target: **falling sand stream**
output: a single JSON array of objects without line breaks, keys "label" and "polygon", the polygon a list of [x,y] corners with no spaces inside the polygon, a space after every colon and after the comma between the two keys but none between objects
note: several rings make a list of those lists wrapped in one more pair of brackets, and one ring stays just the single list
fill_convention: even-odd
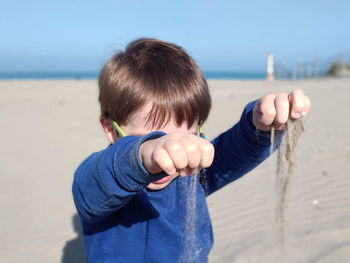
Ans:
[{"label": "falling sand stream", "polygon": [[[277,151],[277,159],[276,180],[275,184],[276,192],[276,217],[277,235],[278,241],[283,253],[285,239],[284,214],[287,203],[290,180],[293,175],[296,160],[295,157],[295,150],[300,136],[304,129],[303,121],[302,118],[294,121],[288,119],[287,128],[283,137],[281,139],[282,133],[279,131],[271,130],[271,153],[272,155],[277,142],[281,142],[281,143]],[[193,256],[193,251],[198,250],[195,238],[196,208],[196,191],[198,176],[200,176],[196,173],[191,176],[189,188],[190,189],[186,202],[186,209],[187,211],[184,219],[186,223],[185,232],[186,233],[184,242],[185,246],[183,252],[178,261],[178,263],[183,262],[191,262],[191,256]]]},{"label": "falling sand stream", "polygon": [[183,252],[179,259],[178,263],[183,262],[192,262],[194,253],[198,248],[196,237],[196,223],[197,215],[196,202],[197,182],[199,174],[196,172],[190,176],[190,183],[189,187],[190,191],[188,193],[186,202],[185,229],[185,236]]},{"label": "falling sand stream", "polygon": [[271,153],[273,152],[275,143],[279,141],[282,142],[277,151],[277,160],[276,179],[275,183],[276,199],[276,209],[275,213],[276,217],[277,237],[283,253],[284,249],[285,241],[285,211],[287,204],[289,193],[290,182],[293,175],[296,161],[296,157],[295,152],[298,141],[301,134],[304,130],[303,119],[301,118],[294,121],[288,120],[287,124],[287,128],[284,135],[281,141],[281,132],[276,131],[272,128],[271,135]]}]

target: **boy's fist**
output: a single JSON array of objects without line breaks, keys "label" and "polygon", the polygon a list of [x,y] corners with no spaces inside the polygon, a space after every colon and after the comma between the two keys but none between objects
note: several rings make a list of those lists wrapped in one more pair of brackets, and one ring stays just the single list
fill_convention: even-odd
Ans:
[{"label": "boy's fist", "polygon": [[174,133],[165,135],[157,139],[147,141],[142,144],[140,148],[140,157],[144,166],[149,173],[154,174],[163,171],[169,175],[174,175],[177,173],[181,176],[187,176],[203,168],[209,167],[212,163],[214,156],[214,147],[210,142],[202,138],[192,134]]},{"label": "boy's fist", "polygon": [[311,103],[308,97],[300,90],[296,90],[289,94],[284,93],[276,94],[270,94],[266,95],[259,100],[256,104],[253,111],[253,123],[255,127],[263,131],[270,131],[273,126],[277,130],[283,130],[286,125],[285,125],[289,118],[296,119],[307,114],[311,106]]}]

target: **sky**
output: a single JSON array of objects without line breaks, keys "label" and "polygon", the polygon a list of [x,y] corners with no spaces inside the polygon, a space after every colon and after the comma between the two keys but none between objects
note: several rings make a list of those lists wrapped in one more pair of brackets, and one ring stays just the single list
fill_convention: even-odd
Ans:
[{"label": "sky", "polygon": [[174,1],[160,0],[64,0],[56,1],[0,0],[0,72],[21,71],[98,71],[113,53],[123,49],[132,40],[142,37],[153,37],[179,44],[193,57],[204,71],[245,71],[264,70],[266,66],[266,53],[273,52],[276,63],[284,63],[288,68],[299,62],[311,62],[316,55],[319,60],[327,60],[342,51],[350,52],[350,0],[297,0],[293,1],[273,0],[260,1],[208,0],[178,0]]}]

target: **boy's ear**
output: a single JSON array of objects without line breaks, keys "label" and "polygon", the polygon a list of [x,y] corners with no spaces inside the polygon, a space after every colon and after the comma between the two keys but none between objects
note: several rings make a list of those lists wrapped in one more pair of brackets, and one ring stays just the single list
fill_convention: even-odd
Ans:
[{"label": "boy's ear", "polygon": [[117,141],[117,135],[112,123],[112,120],[108,118],[100,117],[100,122],[105,133],[108,141],[111,143],[113,143]]}]

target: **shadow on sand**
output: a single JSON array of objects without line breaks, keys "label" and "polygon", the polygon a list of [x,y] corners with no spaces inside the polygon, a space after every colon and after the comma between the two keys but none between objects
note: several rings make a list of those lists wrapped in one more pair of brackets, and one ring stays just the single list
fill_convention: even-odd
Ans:
[{"label": "shadow on sand", "polygon": [[77,234],[77,237],[71,240],[67,241],[63,249],[63,254],[61,263],[86,263],[83,244],[82,229],[80,221],[78,214],[74,214],[72,218],[72,222],[74,230]]}]

